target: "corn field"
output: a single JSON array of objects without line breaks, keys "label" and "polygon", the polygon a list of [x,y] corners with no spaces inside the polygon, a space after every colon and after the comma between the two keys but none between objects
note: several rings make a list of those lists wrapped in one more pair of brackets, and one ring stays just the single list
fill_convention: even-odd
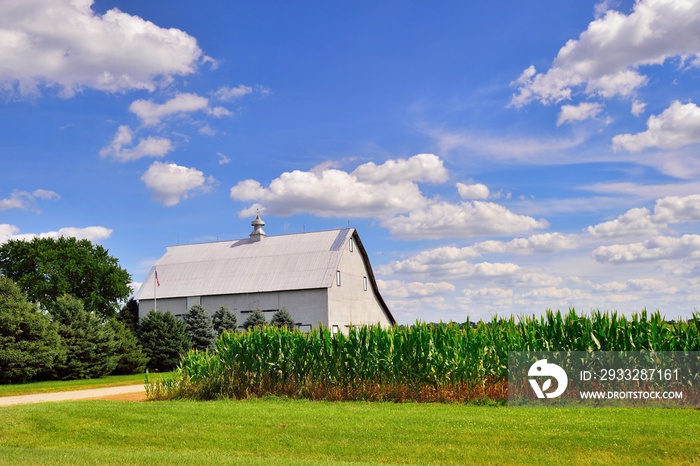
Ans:
[{"label": "corn field", "polygon": [[333,400],[409,401],[452,401],[505,400],[507,396],[508,351],[700,351],[700,314],[696,313],[689,319],[671,323],[664,320],[658,312],[650,314],[644,311],[629,318],[615,313],[594,312],[589,315],[579,315],[573,309],[566,313],[548,311],[542,317],[498,318],[472,326],[418,323],[410,327],[398,326],[387,328],[368,326],[350,328],[348,334],[333,334],[326,327],[307,333],[271,327],[221,334],[213,352],[191,351],[182,358],[176,376],[147,383],[149,399],[193,398],[198,399],[240,398],[271,396]]}]

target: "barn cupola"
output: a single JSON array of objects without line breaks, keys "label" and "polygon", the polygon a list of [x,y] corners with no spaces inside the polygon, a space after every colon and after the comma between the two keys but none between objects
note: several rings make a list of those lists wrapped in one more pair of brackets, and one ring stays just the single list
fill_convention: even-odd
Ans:
[{"label": "barn cupola", "polygon": [[257,242],[262,240],[266,235],[262,228],[266,223],[261,219],[259,215],[256,215],[256,218],[250,224],[254,227],[253,231],[249,234],[251,242]]}]

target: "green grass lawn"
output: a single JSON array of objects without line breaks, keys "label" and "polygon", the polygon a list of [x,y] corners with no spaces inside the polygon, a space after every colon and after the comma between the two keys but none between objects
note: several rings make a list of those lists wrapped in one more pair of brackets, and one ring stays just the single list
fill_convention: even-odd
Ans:
[{"label": "green grass lawn", "polygon": [[0,408],[0,464],[184,464],[189,465],[218,464],[416,464],[618,464],[623,465],[700,464],[700,412],[688,409],[530,408],[483,407],[456,404],[372,403],[266,399],[261,400],[201,402],[186,401],[137,403],[106,401],[63,402]]},{"label": "green grass lawn", "polygon": [[[99,388],[112,386],[129,385],[144,383],[145,379],[145,374],[137,374],[133,375],[107,376],[98,379],[57,381],[34,382],[23,384],[0,385],[0,397],[64,391],[75,390]],[[158,377],[172,375],[172,372],[165,373],[149,374],[151,380],[158,380]]]}]

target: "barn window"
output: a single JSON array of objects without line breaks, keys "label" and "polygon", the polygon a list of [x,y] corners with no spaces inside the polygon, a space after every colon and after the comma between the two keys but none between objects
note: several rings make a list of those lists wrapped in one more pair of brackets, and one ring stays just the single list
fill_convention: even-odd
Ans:
[{"label": "barn window", "polygon": [[363,290],[366,291],[367,291],[368,287],[368,283],[367,278],[365,275],[363,278]]},{"label": "barn window", "polygon": [[353,238],[350,238],[349,243],[349,251],[352,252],[354,251],[354,242]]},{"label": "barn window", "polygon": [[336,282],[337,286],[340,286],[341,284],[341,275],[340,271],[337,271],[336,274]]},{"label": "barn window", "polygon": [[332,334],[335,335],[339,333],[339,326],[337,325],[333,325],[332,328]]}]

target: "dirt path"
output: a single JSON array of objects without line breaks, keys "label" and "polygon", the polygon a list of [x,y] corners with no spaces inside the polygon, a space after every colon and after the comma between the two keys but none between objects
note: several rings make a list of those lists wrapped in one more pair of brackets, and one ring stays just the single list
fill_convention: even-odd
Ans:
[{"label": "dirt path", "polygon": [[0,407],[7,406],[36,403],[59,401],[94,399],[102,399],[126,401],[145,401],[146,397],[144,384],[132,385],[111,387],[92,389],[36,394],[4,397],[0,397]]}]

